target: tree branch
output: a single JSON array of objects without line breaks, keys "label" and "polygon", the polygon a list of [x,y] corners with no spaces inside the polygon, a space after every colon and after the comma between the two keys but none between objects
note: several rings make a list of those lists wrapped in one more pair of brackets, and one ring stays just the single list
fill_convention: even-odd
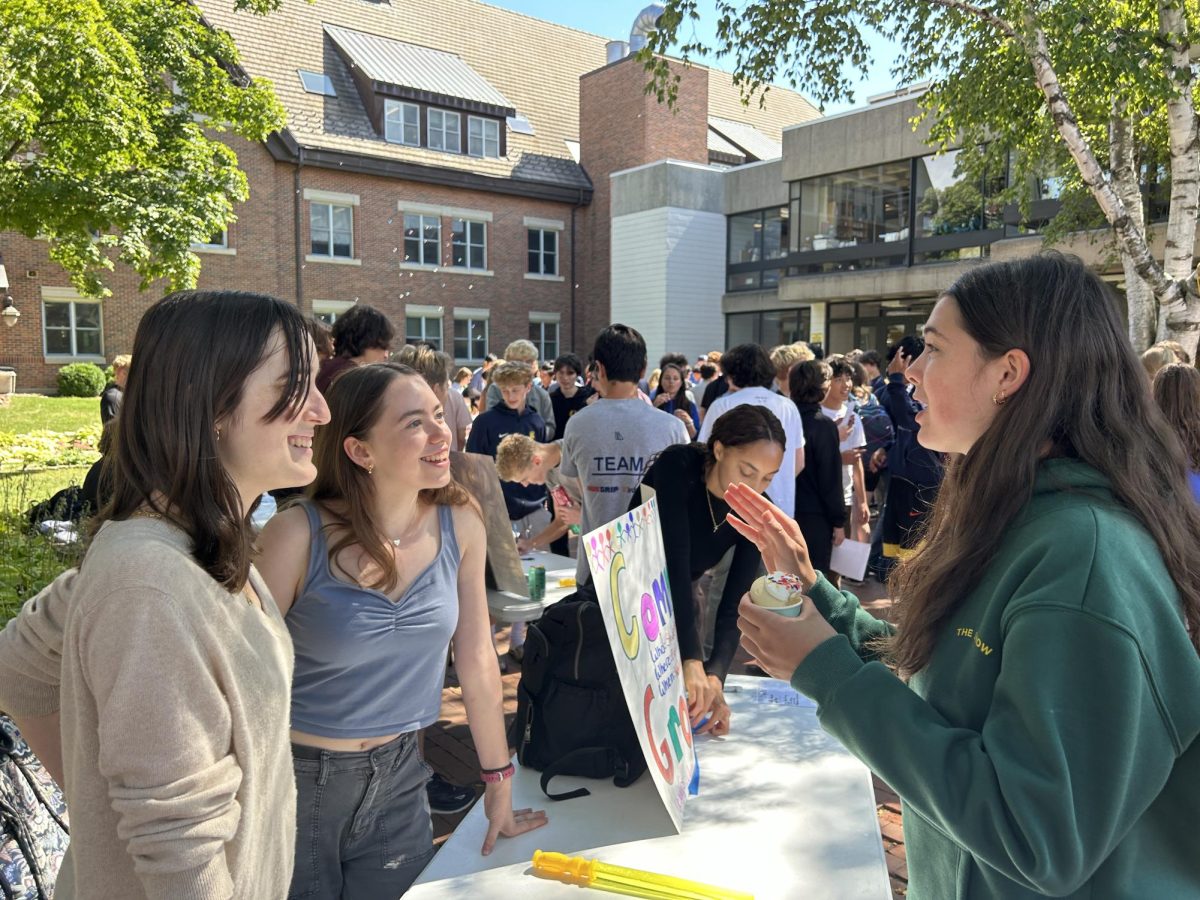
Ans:
[{"label": "tree branch", "polygon": [[1017,35],[1014,26],[1006,20],[989,11],[964,0],[928,0],[931,4],[964,12],[992,25],[1008,37],[1016,39]]}]

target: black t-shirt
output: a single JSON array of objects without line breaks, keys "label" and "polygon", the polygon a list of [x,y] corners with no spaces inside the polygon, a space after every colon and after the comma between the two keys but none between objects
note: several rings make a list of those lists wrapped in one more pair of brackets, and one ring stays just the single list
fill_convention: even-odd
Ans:
[{"label": "black t-shirt", "polygon": [[[643,483],[654,488],[658,504],[669,579],[682,659],[703,659],[703,642],[692,589],[693,582],[722,559],[731,547],[736,549],[716,615],[713,651],[705,666],[706,671],[724,680],[738,645],[737,607],[741,597],[749,588],[758,570],[760,558],[757,548],[733,529],[724,519],[730,508],[723,500],[710,494],[704,480],[704,446],[699,444],[672,445],[661,452],[644,476]],[[641,505],[639,491],[631,501],[630,510]]]},{"label": "black t-shirt", "polygon": [[589,386],[578,387],[574,395],[569,398],[564,395],[558,385],[554,384],[548,392],[551,400],[555,424],[554,440],[562,440],[568,419],[587,405],[587,401],[595,392],[593,388]]},{"label": "black t-shirt", "polygon": [[714,379],[706,388],[700,403],[701,408],[707,410],[716,399],[728,392],[729,386],[727,379],[722,375]]}]

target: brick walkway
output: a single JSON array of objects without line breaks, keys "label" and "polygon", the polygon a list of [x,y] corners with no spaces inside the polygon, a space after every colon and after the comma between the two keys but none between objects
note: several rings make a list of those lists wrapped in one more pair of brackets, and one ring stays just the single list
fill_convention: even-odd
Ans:
[{"label": "brick walkway", "polygon": [[[461,690],[451,674],[447,679],[443,695],[441,719],[426,732],[425,753],[430,765],[454,784],[475,784],[477,795],[482,793],[482,784],[478,782],[479,766],[467,725]],[[907,872],[899,801],[894,792],[876,777],[874,785],[881,832],[894,898],[904,898],[907,888]],[[864,607],[881,617],[886,617],[890,607],[889,601],[882,599],[884,588],[871,580],[864,585],[853,589],[863,602]],[[506,722],[510,722],[516,710],[516,686],[520,676],[517,667],[509,661],[510,673],[503,676]],[[435,842],[442,842],[465,816],[465,812],[452,816],[434,816]],[[733,671],[738,672],[747,659],[740,649]],[[502,651],[507,650],[507,636],[503,631],[497,643]]]}]

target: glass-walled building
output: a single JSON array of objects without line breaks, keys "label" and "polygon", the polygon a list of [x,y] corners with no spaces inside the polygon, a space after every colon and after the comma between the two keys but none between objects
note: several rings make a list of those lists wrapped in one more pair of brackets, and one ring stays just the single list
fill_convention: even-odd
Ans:
[{"label": "glass-walled building", "polygon": [[[919,112],[915,96],[889,98],[857,110],[803,123],[784,131],[783,158],[758,172],[728,173],[725,200],[727,226],[725,315],[727,346],[751,339],[768,346],[800,339],[822,343],[829,353],[857,348],[882,350],[906,333],[919,333],[939,293],[968,268],[984,260],[1022,258],[1044,249],[1037,228],[1057,213],[1062,182],[1050,176],[1032,181],[1024,222],[1016,204],[1004,202],[1008,171],[989,172],[981,177],[968,177],[958,171],[959,150],[933,154],[923,132],[914,132],[910,123]],[[1153,171],[1147,173],[1147,199],[1152,222],[1162,210],[1165,191]],[[1101,266],[1100,251],[1084,236],[1066,248]]]}]

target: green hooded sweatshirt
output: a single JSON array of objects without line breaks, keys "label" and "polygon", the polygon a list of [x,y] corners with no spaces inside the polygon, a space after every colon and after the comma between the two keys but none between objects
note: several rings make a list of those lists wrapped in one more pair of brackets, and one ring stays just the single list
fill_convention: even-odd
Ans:
[{"label": "green hooded sweatshirt", "polygon": [[1114,497],[1104,476],[1077,460],[1055,459],[1041,464],[1031,501],[1016,517],[987,572],[940,629],[929,664],[905,684],[874,656],[869,645],[890,628],[861,609],[856,599],[819,579],[811,598],[839,635],[820,644],[792,675],[791,684],[817,702],[820,722],[901,796],[911,900],[1050,896],[1107,900],[1200,899],[1200,739],[1200,658],[1188,638],[1177,590],[1151,537]]}]

